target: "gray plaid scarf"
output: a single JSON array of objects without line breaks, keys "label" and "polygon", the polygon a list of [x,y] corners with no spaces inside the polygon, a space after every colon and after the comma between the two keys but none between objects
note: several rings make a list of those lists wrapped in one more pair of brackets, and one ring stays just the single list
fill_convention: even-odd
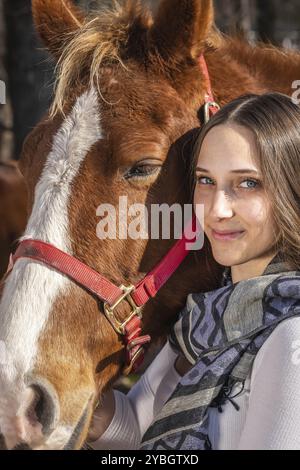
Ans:
[{"label": "gray plaid scarf", "polygon": [[230,268],[225,269],[221,288],[205,293],[189,294],[186,305],[180,313],[179,318],[172,331],[169,340],[176,352],[183,354],[194,367],[181,379],[175,390],[143,437],[141,450],[187,450],[191,449],[206,450],[212,449],[208,434],[209,418],[208,408],[220,405],[234,384],[244,382],[250,370],[256,354],[265,341],[280,322],[290,317],[300,314],[300,271],[293,271],[276,255],[271,261],[261,276],[238,282],[233,285],[230,274]]}]

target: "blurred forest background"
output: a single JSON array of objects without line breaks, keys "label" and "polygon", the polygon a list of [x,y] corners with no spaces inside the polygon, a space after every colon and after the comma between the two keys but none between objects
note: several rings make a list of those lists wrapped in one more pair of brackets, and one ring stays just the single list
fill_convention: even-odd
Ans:
[{"label": "blurred forest background", "polygon": [[[31,0],[0,0],[0,80],[6,84],[6,104],[0,104],[0,161],[5,161],[11,158],[18,159],[25,136],[36,124],[47,108],[51,99],[53,88],[53,71],[54,65],[38,40],[33,28],[31,13]],[[216,24],[222,31],[227,33],[242,32],[250,42],[263,41],[269,41],[277,45],[289,48],[295,48],[300,47],[300,0],[294,0],[218,0],[214,0],[216,12]],[[110,4],[110,0],[73,0],[88,11]],[[160,0],[143,0],[155,9]]]}]

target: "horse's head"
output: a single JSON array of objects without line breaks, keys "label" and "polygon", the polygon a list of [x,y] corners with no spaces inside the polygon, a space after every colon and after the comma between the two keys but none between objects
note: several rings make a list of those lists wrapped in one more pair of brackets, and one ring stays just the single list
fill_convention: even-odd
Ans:
[{"label": "horse's head", "polygon": [[[28,185],[31,214],[23,239],[31,238],[47,242],[74,256],[103,275],[115,284],[135,284],[160,261],[174,243],[174,236],[164,240],[151,240],[120,236],[119,214],[124,218],[119,206],[120,196],[127,197],[128,208],[137,203],[149,208],[153,204],[191,203],[190,190],[185,176],[186,166],[182,151],[183,136],[198,125],[197,111],[204,100],[206,86],[197,58],[213,41],[213,10],[211,0],[162,0],[155,19],[133,1],[111,13],[99,13],[98,17],[88,20],[67,0],[32,0],[35,24],[42,39],[58,62],[58,80],[52,112],[34,129],[25,142],[21,162],[21,169]],[[38,262],[24,259],[17,261],[5,284],[0,305],[0,338],[5,354],[0,365],[0,428],[10,449],[23,442],[34,448],[79,448],[86,435],[97,393],[110,385],[120,373],[124,357],[122,342],[103,314],[103,306],[86,291],[66,277]],[[206,245],[205,249],[188,257],[164,288],[144,307],[144,329],[155,337],[165,333],[172,317],[182,306],[189,291],[213,288],[219,272]],[[116,237],[99,237],[100,224],[105,214],[99,208],[103,203],[116,210]],[[131,307],[124,301],[117,312],[121,319],[126,317]]]}]

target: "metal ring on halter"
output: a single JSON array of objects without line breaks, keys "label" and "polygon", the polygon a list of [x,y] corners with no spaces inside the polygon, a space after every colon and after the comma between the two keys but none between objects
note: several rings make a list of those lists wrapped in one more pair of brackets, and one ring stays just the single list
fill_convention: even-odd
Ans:
[{"label": "metal ring on halter", "polygon": [[204,106],[204,121],[205,125],[209,121],[211,116],[210,115],[210,109],[215,107],[216,111],[220,110],[220,106],[215,102],[206,102]]}]

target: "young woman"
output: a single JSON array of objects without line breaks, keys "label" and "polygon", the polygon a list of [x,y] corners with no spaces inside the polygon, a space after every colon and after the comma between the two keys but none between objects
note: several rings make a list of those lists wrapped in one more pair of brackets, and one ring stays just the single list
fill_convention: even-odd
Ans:
[{"label": "young woman", "polygon": [[249,95],[236,99],[218,112],[200,132],[192,165],[192,173],[194,188],[194,204],[204,204],[204,231],[209,240],[215,260],[224,266],[224,279],[221,288],[204,294],[190,294],[167,343],[139,381],[126,396],[118,391],[109,393],[95,412],[88,443],[96,449],[300,449],[300,178],[300,110],[287,95],[270,93],[261,96]]}]

